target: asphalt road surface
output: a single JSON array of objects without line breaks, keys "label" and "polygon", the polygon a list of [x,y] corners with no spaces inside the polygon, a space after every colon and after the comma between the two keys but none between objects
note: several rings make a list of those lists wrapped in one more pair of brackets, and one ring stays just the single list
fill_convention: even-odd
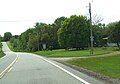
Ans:
[{"label": "asphalt road surface", "polygon": [[3,50],[6,54],[6,56],[0,59],[0,74],[3,73],[5,74],[1,75],[0,82],[0,84],[104,84],[104,83],[94,78],[88,76],[73,69],[66,66],[53,61],[46,58],[44,58],[40,56],[32,54],[26,53],[16,53],[11,51],[8,47],[4,41],[3,44]]}]

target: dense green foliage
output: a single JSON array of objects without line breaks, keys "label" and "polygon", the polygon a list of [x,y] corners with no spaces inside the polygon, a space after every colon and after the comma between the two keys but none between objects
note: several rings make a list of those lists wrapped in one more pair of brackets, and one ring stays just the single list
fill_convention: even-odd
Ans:
[{"label": "dense green foliage", "polygon": [[94,71],[102,74],[113,78],[117,78],[120,79],[120,73],[119,75],[120,71],[120,54],[114,54],[113,56],[107,57],[92,58],[80,59],[81,58],[77,59],[76,59],[69,60],[66,62],[77,66],[80,67],[86,68],[86,69]]},{"label": "dense green foliage", "polygon": [[2,50],[2,43],[0,43],[0,58],[4,56],[5,55]]},{"label": "dense green foliage", "polygon": [[43,44],[47,45],[46,46],[46,49],[53,50],[51,49],[56,49],[60,48],[59,44],[58,43],[58,39],[57,32],[59,28],[60,28],[62,23],[63,23],[66,18],[64,17],[59,17],[61,18],[57,18],[53,24],[49,24],[41,23],[37,22],[33,28],[30,28],[24,32],[17,38],[13,37],[13,39],[12,37],[10,43],[12,44],[13,48],[15,48],[19,50],[20,51],[27,51],[31,52],[36,51],[43,50]]},{"label": "dense green foliage", "polygon": [[120,51],[120,20],[118,23],[117,21],[109,37],[110,41],[117,44],[117,45]]},{"label": "dense green foliage", "polygon": [[75,15],[71,16],[72,17],[66,19],[62,25],[62,26],[58,31],[58,39],[59,43],[63,48],[67,49],[72,48],[76,48],[77,50],[80,49],[85,49],[83,48],[88,47],[89,41],[89,32],[88,21],[86,17],[84,16],[78,16]]},{"label": "dense green foliage", "polygon": [[[88,20],[86,16],[79,15],[81,16],[73,15],[68,18],[62,17],[57,18],[54,22],[55,23],[50,24],[42,23],[37,22],[33,28],[29,28],[29,29],[22,33],[18,36],[13,36],[11,37],[12,34],[10,32],[6,32],[3,38],[3,41],[9,41],[10,39],[10,44],[16,49],[14,50],[21,51],[27,51],[32,52],[42,50],[48,50],[59,49],[63,48],[67,50],[76,48],[76,50],[89,48],[90,46],[90,33],[89,22],[89,18]],[[118,40],[120,39],[119,36],[120,33],[119,32],[120,28],[118,23],[118,25],[115,24],[118,22],[114,22],[107,25],[101,23],[92,25],[94,41],[93,42],[94,47],[100,47],[107,46],[107,44],[108,40],[103,38],[107,38],[111,39],[108,41],[119,44],[120,41]],[[1,40],[2,40],[2,36],[0,39]],[[119,45],[118,46],[119,48]]]},{"label": "dense green foliage", "polygon": [[4,32],[4,41],[9,41],[11,39],[12,35],[10,32],[6,32],[5,34]]},{"label": "dense green foliage", "polygon": [[0,42],[4,41],[3,40],[3,38],[0,34]]},{"label": "dense green foliage", "polygon": [[104,40],[104,38],[108,37],[109,34],[107,33],[109,29],[106,27],[105,28],[105,24],[98,23],[100,24],[96,25],[93,25],[93,30],[94,42],[94,46],[97,47],[107,46],[107,42],[108,41]]}]

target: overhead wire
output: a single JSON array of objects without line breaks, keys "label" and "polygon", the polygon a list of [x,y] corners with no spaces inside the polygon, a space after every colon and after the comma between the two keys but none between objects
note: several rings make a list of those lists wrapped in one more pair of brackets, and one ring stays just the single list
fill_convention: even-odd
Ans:
[{"label": "overhead wire", "polygon": [[25,20],[0,20],[0,22],[28,22],[33,21],[37,21],[50,20],[56,20],[53,18],[49,19],[33,19],[29,20],[31,19]]}]

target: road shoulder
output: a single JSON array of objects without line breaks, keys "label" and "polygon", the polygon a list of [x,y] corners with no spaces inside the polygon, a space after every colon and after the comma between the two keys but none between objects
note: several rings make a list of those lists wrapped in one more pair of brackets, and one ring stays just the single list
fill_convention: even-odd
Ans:
[{"label": "road shoulder", "polygon": [[74,65],[69,64],[61,60],[53,60],[55,61],[69,67],[80,72],[85,74],[98,80],[105,83],[106,84],[120,84],[120,80],[109,78],[111,77],[105,76],[100,74],[86,69],[79,67],[78,67]]}]

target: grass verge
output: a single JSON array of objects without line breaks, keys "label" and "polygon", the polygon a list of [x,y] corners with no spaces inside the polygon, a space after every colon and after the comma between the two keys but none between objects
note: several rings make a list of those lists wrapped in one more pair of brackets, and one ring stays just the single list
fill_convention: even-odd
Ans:
[{"label": "grass verge", "polygon": [[[51,50],[45,51],[37,51],[32,53],[46,57],[77,57],[88,56],[101,55],[111,53],[115,51],[117,49],[113,47],[103,47],[101,48],[94,48],[94,54],[92,55],[90,55],[90,51],[88,50],[81,50],[77,51],[73,50],[66,51],[65,49],[60,49],[49,51]],[[7,42],[8,47],[13,51],[16,52],[20,51],[18,52],[22,51],[23,52],[22,50],[19,50],[15,48],[14,49],[10,42]]]},{"label": "grass verge", "polygon": [[2,50],[2,43],[0,43],[0,58],[4,56],[5,55]]},{"label": "grass verge", "polygon": [[112,56],[108,57],[104,57],[92,58],[87,58],[83,59],[77,58],[79,59],[72,59],[64,62],[77,66],[78,67],[86,68],[85,69],[93,71],[101,74],[105,76],[109,76],[111,78],[120,80],[120,54],[119,54]]},{"label": "grass verge", "polygon": [[88,50],[72,51],[67,51],[63,49],[54,50],[50,51],[39,51],[33,53],[35,54],[47,57],[78,57],[87,56],[100,55],[111,53],[115,51],[115,48],[107,47],[102,48],[104,47],[100,48],[94,48],[94,54],[92,55],[90,55],[90,51]]},{"label": "grass verge", "polygon": [[11,51],[17,52],[18,50],[14,48],[13,47],[9,41],[7,42],[6,42]]}]

